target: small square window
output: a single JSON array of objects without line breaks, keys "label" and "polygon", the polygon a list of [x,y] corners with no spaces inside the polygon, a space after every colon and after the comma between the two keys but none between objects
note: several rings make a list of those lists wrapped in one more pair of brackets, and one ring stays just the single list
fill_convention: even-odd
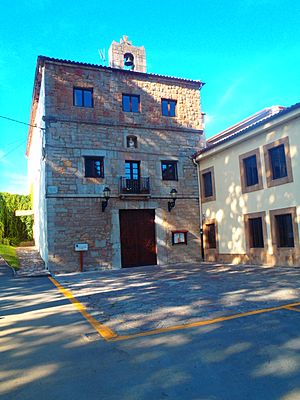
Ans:
[{"label": "small square window", "polygon": [[200,172],[201,178],[201,186],[200,184],[201,192],[201,196],[202,202],[206,202],[215,200],[215,190],[214,175],[214,171],[213,167],[204,170]]},{"label": "small square window", "polygon": [[292,166],[289,145],[289,141],[288,137],[284,137],[272,143],[268,144],[264,146],[264,153],[266,170],[267,186],[271,187],[291,182],[293,182]]},{"label": "small square window", "polygon": [[131,95],[123,94],[122,97],[122,110],[125,112],[129,112],[138,113],[140,110],[140,96],[138,95]]},{"label": "small square window", "polygon": [[258,148],[246,153],[239,156],[240,171],[241,181],[242,193],[246,193],[262,189],[263,188],[261,166],[260,157],[260,153]]},{"label": "small square window", "polygon": [[104,177],[104,164],[103,157],[84,157],[85,167],[85,177],[102,178]]},{"label": "small square window", "polygon": [[162,115],[165,116],[171,117],[175,117],[176,115],[176,107],[177,101],[175,100],[166,99],[162,99],[161,102]]},{"label": "small square window", "polygon": [[172,245],[182,244],[186,244],[187,245],[187,231],[183,230],[185,231],[172,231]]},{"label": "small square window", "polygon": [[83,107],[92,108],[93,106],[93,89],[79,88],[74,88],[73,91],[73,105],[79,107]]},{"label": "small square window", "polygon": [[162,180],[178,180],[177,169],[177,161],[161,161],[162,176]]}]

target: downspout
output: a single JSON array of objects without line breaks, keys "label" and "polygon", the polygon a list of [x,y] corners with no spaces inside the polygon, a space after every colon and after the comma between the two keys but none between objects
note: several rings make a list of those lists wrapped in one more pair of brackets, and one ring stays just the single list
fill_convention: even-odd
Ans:
[{"label": "downspout", "polygon": [[200,170],[200,166],[194,158],[192,158],[192,160],[197,169],[198,190],[199,202],[199,208],[200,228],[200,235],[201,249],[201,253],[202,261],[205,261],[204,249],[203,232],[203,219],[202,210],[201,193],[201,189]]}]

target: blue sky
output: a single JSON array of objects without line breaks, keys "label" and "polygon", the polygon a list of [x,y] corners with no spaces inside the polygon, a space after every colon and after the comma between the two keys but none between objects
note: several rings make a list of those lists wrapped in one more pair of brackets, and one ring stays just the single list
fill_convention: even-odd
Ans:
[{"label": "blue sky", "polygon": [[[100,64],[98,49],[108,49],[112,40],[118,41],[122,35],[127,34],[134,45],[144,45],[146,49],[148,72],[201,80],[207,83],[202,90],[202,111],[206,113],[206,136],[210,136],[265,107],[279,104],[288,106],[300,101],[300,3],[293,0],[251,0],[161,1],[94,1],[18,0],[12,1],[2,0],[0,22],[0,115],[28,122],[29,116],[36,59],[40,55]],[[0,191],[8,191],[16,193],[28,193],[26,180],[27,166],[25,155],[27,127],[0,118]]]}]

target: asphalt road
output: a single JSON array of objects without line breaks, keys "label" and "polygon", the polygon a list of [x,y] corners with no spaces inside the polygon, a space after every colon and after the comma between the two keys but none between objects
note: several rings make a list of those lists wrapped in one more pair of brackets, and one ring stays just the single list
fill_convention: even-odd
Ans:
[{"label": "asphalt road", "polygon": [[13,279],[10,271],[0,266],[0,400],[22,400],[99,399],[145,400],[168,399],[269,400],[300,400],[300,312],[289,310],[280,310],[264,314],[251,316],[194,328],[116,342],[106,342],[98,336],[90,325],[74,307],[57,289],[48,278]]}]

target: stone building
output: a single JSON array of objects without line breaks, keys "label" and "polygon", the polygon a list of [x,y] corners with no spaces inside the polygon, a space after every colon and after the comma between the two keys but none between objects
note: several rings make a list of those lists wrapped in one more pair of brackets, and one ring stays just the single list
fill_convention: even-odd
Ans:
[{"label": "stone building", "polygon": [[204,238],[204,257],[207,261],[300,266],[299,224],[300,220],[300,176],[298,172],[300,161],[300,141],[299,137],[300,125],[300,103],[290,107],[272,107],[256,114],[207,140],[206,147],[195,155],[199,170],[199,183],[201,195],[200,212]]},{"label": "stone building", "polygon": [[37,61],[31,113],[31,127],[28,134],[27,153],[35,219],[34,226],[35,241],[48,268],[54,272],[65,272],[78,271],[82,265],[84,270],[191,262],[198,262],[201,258],[199,228],[199,201],[197,181],[197,170],[191,160],[191,155],[202,147],[204,142],[200,96],[202,82],[147,73],[144,47],[135,47],[125,36],[119,43],[113,42],[110,51],[110,67],[39,56]]}]

